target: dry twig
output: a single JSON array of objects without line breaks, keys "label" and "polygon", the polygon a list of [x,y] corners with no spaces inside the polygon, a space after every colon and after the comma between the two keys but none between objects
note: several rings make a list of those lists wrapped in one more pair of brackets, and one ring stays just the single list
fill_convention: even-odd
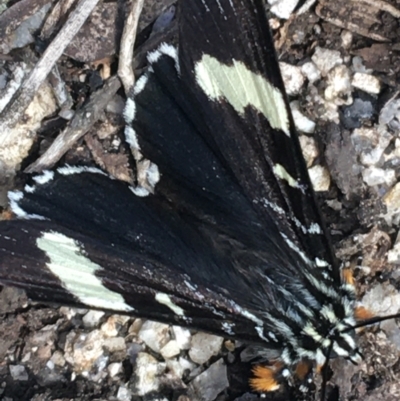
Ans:
[{"label": "dry twig", "polygon": [[12,129],[22,118],[26,109],[35,95],[38,89],[66,48],[83,24],[99,0],[80,0],[76,8],[71,14],[63,27],[52,42],[48,47],[39,61],[31,72],[26,80],[11,100],[4,110],[0,118],[0,143],[4,143],[9,142]]},{"label": "dry twig", "polygon": [[134,72],[132,66],[134,46],[139,18],[143,7],[144,0],[132,0],[130,7],[130,10],[126,17],[125,24],[121,40],[120,47],[118,74],[123,84],[126,94],[128,94],[129,90],[134,86],[135,80]]},{"label": "dry twig", "polygon": [[103,87],[93,94],[89,102],[77,112],[69,125],[55,140],[46,152],[42,156],[24,170],[28,173],[39,172],[45,169],[50,168],[66,153],[75,142],[88,132],[88,131],[99,118],[104,109],[121,86],[120,80],[116,77],[111,77],[103,86]]}]

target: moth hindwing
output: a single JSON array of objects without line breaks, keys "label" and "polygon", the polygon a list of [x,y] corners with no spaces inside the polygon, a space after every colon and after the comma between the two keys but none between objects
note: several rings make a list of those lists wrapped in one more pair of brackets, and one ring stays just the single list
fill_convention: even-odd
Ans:
[{"label": "moth hindwing", "polygon": [[153,163],[146,179],[155,187],[153,194],[143,186],[131,187],[94,168],[65,166],[32,178],[23,190],[10,193],[10,206],[20,220],[4,221],[0,227],[1,283],[26,289],[31,299],[104,309],[192,327],[252,344],[273,356],[269,366],[257,368],[252,383],[254,390],[265,391],[278,389],[280,377],[291,378],[293,373],[308,371],[315,364],[321,367],[331,353],[357,362],[359,353],[353,337],[347,330],[354,324],[354,289],[350,278],[342,279],[309,179],[288,105],[262,0],[204,0],[179,2],[179,50],[165,43],[148,55],[149,69],[138,81],[128,100],[125,112],[127,141],[134,152],[140,152]]}]

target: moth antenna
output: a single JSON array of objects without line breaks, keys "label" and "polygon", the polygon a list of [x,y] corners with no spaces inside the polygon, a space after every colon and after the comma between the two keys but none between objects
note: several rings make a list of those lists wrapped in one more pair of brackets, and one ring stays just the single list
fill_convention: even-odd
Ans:
[{"label": "moth antenna", "polygon": [[400,317],[400,312],[396,314],[389,315],[383,316],[376,316],[362,321],[342,331],[345,333],[359,328],[360,328],[375,324],[386,320],[398,318]]}]

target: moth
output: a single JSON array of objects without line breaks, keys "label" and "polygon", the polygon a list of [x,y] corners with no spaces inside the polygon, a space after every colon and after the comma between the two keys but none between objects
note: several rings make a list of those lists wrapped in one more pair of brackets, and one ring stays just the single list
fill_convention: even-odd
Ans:
[{"label": "moth", "polygon": [[98,168],[83,166],[64,166],[29,178],[25,188],[9,193],[10,206],[17,219],[0,223],[0,283],[23,288],[33,300],[108,310],[198,329],[252,344],[262,362],[255,367],[251,385],[256,392],[276,391],[284,381],[304,381],[313,369],[320,370],[331,357],[340,356],[357,364],[361,355],[355,336],[355,326],[367,316],[356,304],[354,281],[349,270],[341,269],[335,255],[311,185],[288,104],[263,3],[259,0],[200,0],[179,2],[179,48],[164,43],[148,55],[149,68],[138,80],[127,101],[125,134],[132,151],[142,154],[152,162],[145,173],[147,185],[130,186],[111,177]]}]

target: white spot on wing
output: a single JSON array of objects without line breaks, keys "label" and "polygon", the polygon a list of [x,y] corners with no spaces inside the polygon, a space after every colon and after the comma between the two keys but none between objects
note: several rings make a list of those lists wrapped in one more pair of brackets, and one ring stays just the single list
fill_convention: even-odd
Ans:
[{"label": "white spot on wing", "polygon": [[288,185],[294,188],[298,188],[299,189],[304,193],[304,188],[299,184],[297,180],[292,177],[283,166],[279,164],[275,164],[273,167],[273,171],[275,175],[276,176],[281,179],[287,181]]},{"label": "white spot on wing", "polygon": [[327,287],[323,281],[318,280],[312,275],[307,272],[305,272],[305,274],[311,283],[312,284],[321,292],[326,295],[332,298],[337,300],[341,300],[341,298],[337,292],[335,291],[333,287]]},{"label": "white spot on wing", "polygon": [[322,366],[323,366],[326,360],[326,358],[325,356],[320,349],[317,349],[316,353],[315,354],[315,362],[317,362],[317,365]]},{"label": "white spot on wing", "polygon": [[285,347],[281,354],[281,357],[284,362],[288,365],[292,363],[292,359],[291,359],[289,350],[286,348]]},{"label": "white spot on wing", "polygon": [[314,234],[322,234],[322,230],[318,223],[312,223],[309,228],[309,230],[308,228],[309,233]]},{"label": "white spot on wing", "polygon": [[334,342],[333,347],[334,352],[339,356],[346,357],[349,355],[348,351],[339,346],[336,342]]},{"label": "white spot on wing", "polygon": [[185,280],[184,282],[185,284],[189,289],[190,290],[194,292],[197,290],[197,287],[191,284],[189,281]]},{"label": "white spot on wing", "polygon": [[243,316],[257,324],[258,326],[262,327],[263,325],[263,324],[262,320],[257,317],[253,314],[244,309],[237,305],[235,305],[239,313]]},{"label": "white spot on wing", "polygon": [[161,56],[165,55],[170,57],[171,58],[175,61],[175,67],[179,75],[180,70],[178,58],[178,53],[177,48],[164,42],[160,45],[158,49],[152,52],[148,53],[147,57],[149,64],[152,64],[157,62]]},{"label": "white spot on wing", "polygon": [[263,340],[267,342],[270,342],[268,341],[270,340],[265,337],[263,331],[264,333],[263,326],[256,326],[255,329],[258,334],[259,337]]},{"label": "white spot on wing", "polygon": [[53,180],[54,176],[54,171],[46,170],[40,175],[34,176],[33,179],[37,184],[42,185],[47,183],[52,180]]},{"label": "white spot on wing", "polygon": [[219,0],[216,0],[216,1],[218,5],[219,10],[221,14],[224,14],[224,10]]},{"label": "white spot on wing", "polygon": [[277,338],[273,332],[269,331],[267,334],[269,338],[271,338],[274,342],[278,342]]},{"label": "white spot on wing", "polygon": [[148,76],[149,75],[145,74],[138,79],[134,87],[134,94],[135,96],[142,92],[146,85],[148,81]]},{"label": "white spot on wing", "polygon": [[355,289],[354,285],[352,285],[348,283],[345,283],[341,285],[341,288],[351,294],[355,294]]},{"label": "white spot on wing", "polygon": [[123,114],[126,124],[131,124],[135,117],[136,111],[136,106],[135,102],[132,98],[128,98],[126,101],[125,107],[123,113]]},{"label": "white spot on wing", "polygon": [[271,84],[264,77],[251,71],[240,61],[233,60],[233,65],[229,66],[221,63],[215,58],[208,55],[203,55],[202,59],[196,63],[195,68],[196,81],[208,97],[214,101],[225,99],[239,114],[243,115],[246,107],[252,106],[266,117],[273,128],[282,130],[288,136],[290,137],[288,113],[282,92]]},{"label": "white spot on wing", "polygon": [[208,13],[209,11],[210,13],[210,10],[206,1],[202,0],[201,0],[203,5]]},{"label": "white spot on wing", "polygon": [[308,265],[312,265],[311,261],[310,260],[306,255],[305,253],[301,251],[299,247],[288,238],[285,234],[281,233],[280,233],[283,238],[290,248],[298,254]]},{"label": "white spot on wing", "polygon": [[46,220],[46,218],[42,216],[35,214],[29,214],[24,210],[20,207],[19,202],[23,199],[24,195],[22,191],[10,191],[9,193],[8,191],[8,196],[10,203],[10,207],[12,211],[16,216],[20,218],[27,219]]},{"label": "white spot on wing", "polygon": [[317,257],[316,256],[315,260],[317,267],[326,267],[330,266],[329,263]]},{"label": "white spot on wing", "polygon": [[309,322],[303,327],[303,332],[309,336],[315,341],[317,342],[321,342],[323,339],[323,338],[317,331],[313,325]]},{"label": "white spot on wing", "polygon": [[285,215],[287,214],[284,209],[283,209],[279,206],[276,204],[265,198],[263,198],[262,201],[264,204],[266,206],[272,209],[272,210],[280,215]]},{"label": "white spot on wing", "polygon": [[25,185],[24,190],[24,192],[29,193],[34,193],[36,189],[36,187],[28,185]]},{"label": "white spot on wing", "polygon": [[[291,214],[288,216],[288,212],[287,212],[279,206],[276,204],[267,199],[263,198],[261,201],[264,205],[265,206],[271,209],[276,213],[280,215],[288,217],[294,222],[296,226],[300,228],[306,235],[308,233],[313,234],[322,234],[322,230],[319,225],[320,224],[314,223],[310,224],[308,228],[303,225],[296,217]],[[259,201],[253,201],[256,203]]]},{"label": "white spot on wing", "polygon": [[164,293],[157,293],[155,297],[156,301],[166,306],[172,310],[176,315],[183,316],[185,315],[183,309],[177,305],[173,303],[171,299],[168,294]]},{"label": "white spot on wing", "polygon": [[320,313],[330,322],[334,324],[337,324],[339,321],[333,309],[330,305],[324,305],[321,309]]},{"label": "white spot on wing", "polygon": [[102,283],[100,279],[95,276],[96,271],[101,270],[101,266],[93,262],[83,255],[79,246],[75,240],[57,232],[47,232],[37,239],[37,246],[44,252],[50,260],[46,265],[55,276],[59,278],[66,289],[83,303],[92,307],[102,308],[119,311],[133,311],[134,309],[125,303],[124,299],[121,295],[106,288]]},{"label": "white spot on wing", "polygon": [[223,322],[222,325],[223,330],[229,335],[235,335],[233,329],[235,325],[234,323]]},{"label": "white spot on wing", "polygon": [[129,188],[136,196],[141,197],[145,197],[149,195],[151,193],[147,189],[141,186],[135,186],[137,187],[130,186]]},{"label": "white spot on wing", "polygon": [[125,126],[124,134],[125,134],[126,141],[130,146],[133,149],[140,150],[140,147],[138,142],[137,137],[135,130],[131,127],[127,125],[128,126]]},{"label": "white spot on wing", "polygon": [[157,183],[158,183],[160,179],[160,175],[158,167],[155,163],[150,163],[150,165],[146,172],[147,176],[147,182],[151,185],[149,186],[155,187]]}]

